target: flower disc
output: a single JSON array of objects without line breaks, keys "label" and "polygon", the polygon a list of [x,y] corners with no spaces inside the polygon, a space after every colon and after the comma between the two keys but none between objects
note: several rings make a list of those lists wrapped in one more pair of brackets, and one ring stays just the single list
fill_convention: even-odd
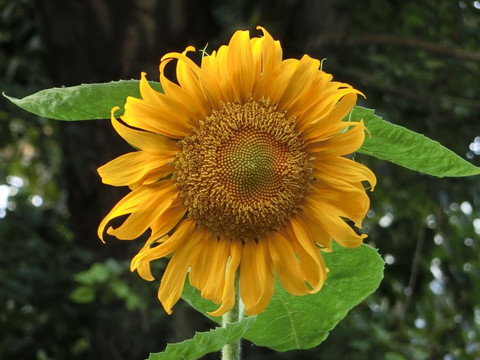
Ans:
[{"label": "flower disc", "polygon": [[175,178],[190,215],[221,237],[246,239],[255,238],[267,231],[277,229],[285,223],[291,215],[297,212],[313,177],[308,155],[304,149],[304,143],[295,127],[294,119],[288,119],[265,100],[259,101],[251,100],[243,104],[237,103],[224,104],[220,110],[216,111],[202,121],[195,134],[181,140],[182,149],[177,156]]}]

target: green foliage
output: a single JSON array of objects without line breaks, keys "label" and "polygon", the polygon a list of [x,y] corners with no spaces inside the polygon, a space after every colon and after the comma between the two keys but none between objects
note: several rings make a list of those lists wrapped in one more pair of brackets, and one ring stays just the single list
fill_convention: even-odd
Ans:
[{"label": "green foliage", "polygon": [[[57,120],[73,121],[78,120],[109,119],[111,110],[114,106],[118,106],[123,109],[127,96],[140,97],[139,84],[139,80],[123,80],[104,84],[83,84],[78,86],[46,89],[20,99],[19,99],[2,94],[13,103],[23,109],[39,116]],[[159,91],[162,89],[160,83],[150,82],[151,86]]]},{"label": "green foliage", "polygon": [[233,343],[239,341],[245,333],[255,322],[255,318],[251,317],[243,320],[241,322],[231,323],[224,327],[218,327],[207,332],[201,333],[196,333],[193,339],[187,340],[181,343],[169,344],[164,352],[152,354],[149,356],[148,360],[167,360],[171,359],[188,360],[198,359],[208,353],[221,350],[224,345]]},{"label": "green foliage", "polygon": [[430,175],[441,177],[458,177],[476,175],[480,174],[480,168],[473,165],[460,157],[437,142],[398,125],[392,124],[382,120],[379,116],[375,115],[373,110],[357,106],[352,112],[350,116],[350,121],[359,121],[363,119],[368,131],[368,135],[358,152],[373,156],[380,159],[387,160],[398,165]]},{"label": "green foliage", "polygon": [[42,37],[39,31],[39,15],[35,8],[34,3],[30,0],[20,0],[16,1],[0,0],[0,42],[1,46],[0,57],[0,89],[4,90],[6,86],[15,90],[24,89],[30,91],[43,87],[44,88],[52,84],[51,83],[46,73],[43,59],[44,51],[44,45]]},{"label": "green foliage", "polygon": [[[316,346],[326,339],[328,334],[347,313],[351,309],[376,290],[383,276],[384,262],[375,250],[366,245],[353,249],[347,249],[335,244],[332,252],[322,254],[329,271],[327,279],[322,289],[316,294],[299,297],[288,294],[277,280],[274,294],[271,301],[264,312],[256,316],[256,320],[246,333],[244,337],[259,346],[266,346],[277,351],[286,351],[296,349],[308,349]],[[202,313],[215,309],[215,305],[201,298],[199,291],[191,287],[187,281],[181,297]]]},{"label": "green foliage", "polygon": [[124,300],[127,308],[132,311],[137,310],[146,310],[147,303],[139,297],[138,293],[121,277],[123,274],[128,273],[129,263],[127,262],[120,263],[113,259],[108,259],[104,262],[94,263],[88,270],[80,272],[74,275],[74,280],[81,284],[70,293],[70,298],[77,303],[91,303],[97,300],[97,295],[107,298],[120,299]]}]

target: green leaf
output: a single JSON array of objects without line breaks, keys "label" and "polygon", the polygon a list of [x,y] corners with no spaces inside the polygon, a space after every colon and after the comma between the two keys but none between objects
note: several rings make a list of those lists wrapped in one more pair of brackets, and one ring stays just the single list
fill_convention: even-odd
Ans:
[{"label": "green leaf", "polygon": [[[317,294],[301,296],[295,296],[288,294],[277,281],[275,285],[275,292],[271,301],[265,311],[256,317],[256,321],[246,333],[244,337],[259,346],[266,346],[278,351],[284,351],[296,349],[308,349],[316,346],[326,339],[327,335],[347,313],[351,309],[376,290],[383,276],[384,263],[377,251],[366,245],[353,249],[346,249],[334,243],[333,251],[329,253],[322,253],[326,264],[329,269],[327,280],[322,288]],[[182,297],[195,308],[203,313],[219,307],[201,298],[199,291],[191,287],[187,281]]]},{"label": "green leaf", "polygon": [[[83,84],[78,86],[46,89],[20,99],[10,97],[3,93],[3,95],[13,103],[23,109],[39,116],[57,120],[68,120],[66,121],[101,119],[109,119],[111,109],[115,106],[119,106],[122,110],[126,100],[127,96],[131,96],[140,98],[139,85],[139,80],[122,80],[114,82],[95,84]],[[158,91],[162,91],[160,83],[156,82],[149,82],[152,87]]]},{"label": "green leaf", "polygon": [[226,328],[218,327],[207,332],[200,333],[196,333],[193,339],[187,340],[181,343],[173,344],[168,344],[164,352],[151,354],[147,360],[167,360],[174,359],[182,360],[197,359],[206,354],[209,353],[221,350],[224,345],[234,343],[241,339],[250,326],[255,322],[255,317],[250,317],[239,322],[227,324]]},{"label": "green leaf", "polygon": [[70,298],[75,302],[84,304],[93,302],[95,298],[95,290],[91,287],[82,285],[73,290],[70,294]]},{"label": "green leaf", "polygon": [[94,263],[89,269],[78,273],[74,275],[74,279],[78,282],[85,285],[92,285],[96,284],[105,283],[109,279],[110,275],[107,269],[103,263]]},{"label": "green leaf", "polygon": [[373,110],[356,106],[352,112],[350,117],[350,121],[359,121],[363,119],[370,135],[366,137],[364,143],[358,152],[373,156],[379,159],[383,159],[412,170],[438,177],[456,177],[476,175],[480,174],[480,168],[471,164],[437,142],[405,128],[385,121],[375,114]]}]

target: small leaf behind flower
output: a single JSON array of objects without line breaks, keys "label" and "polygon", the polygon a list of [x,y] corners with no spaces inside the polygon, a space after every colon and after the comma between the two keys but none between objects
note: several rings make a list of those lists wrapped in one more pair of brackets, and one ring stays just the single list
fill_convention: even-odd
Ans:
[{"label": "small leaf behind flower", "polygon": [[228,324],[225,328],[218,327],[207,332],[196,333],[194,337],[181,343],[172,344],[168,344],[164,352],[150,354],[148,360],[167,360],[174,359],[183,360],[198,359],[208,353],[215,352],[221,350],[224,345],[233,343],[238,341],[255,321],[255,317],[245,319],[240,322],[232,323]]},{"label": "small leaf behind flower", "polygon": [[357,106],[352,112],[350,117],[350,121],[359,121],[363,119],[366,127],[370,135],[366,137],[364,143],[358,152],[373,156],[419,172],[438,177],[457,177],[477,175],[480,174],[480,168],[473,165],[439,143],[420,134],[414,132],[403,127],[390,123],[375,115],[373,110]]},{"label": "small leaf behind flower", "polygon": [[[334,243],[333,251],[329,253],[322,253],[326,264],[330,271],[323,287],[317,294],[301,296],[293,296],[286,292],[276,280],[274,296],[264,312],[256,316],[256,320],[243,337],[260,346],[266,346],[277,351],[286,351],[296,349],[308,349],[317,346],[327,338],[328,334],[346,315],[349,311],[377,289],[383,277],[384,263],[376,250],[364,244],[357,248],[351,249],[344,248]],[[189,304],[202,313],[213,310],[219,306],[201,298],[200,292],[192,287],[187,280],[182,296]],[[241,321],[251,319],[247,317]]]},{"label": "small leaf behind flower", "polygon": [[[23,109],[40,116],[56,120],[74,121],[79,120],[109,119],[111,109],[115,106],[121,106],[122,112],[127,96],[140,97],[139,84],[139,80],[122,80],[108,83],[88,84],[84,84],[77,86],[46,89],[20,99],[2,94],[13,103]],[[152,87],[158,91],[162,91],[160,83],[156,82],[149,82]]]}]

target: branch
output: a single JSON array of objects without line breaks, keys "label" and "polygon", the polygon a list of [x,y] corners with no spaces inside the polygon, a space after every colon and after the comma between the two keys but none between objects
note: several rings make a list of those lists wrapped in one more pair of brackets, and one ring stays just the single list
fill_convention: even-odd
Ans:
[{"label": "branch", "polygon": [[347,40],[346,46],[380,45],[394,46],[410,48],[421,49],[444,56],[446,56],[464,59],[480,62],[480,52],[473,52],[461,49],[438,44],[421,40],[397,37],[388,35],[366,35]]}]

